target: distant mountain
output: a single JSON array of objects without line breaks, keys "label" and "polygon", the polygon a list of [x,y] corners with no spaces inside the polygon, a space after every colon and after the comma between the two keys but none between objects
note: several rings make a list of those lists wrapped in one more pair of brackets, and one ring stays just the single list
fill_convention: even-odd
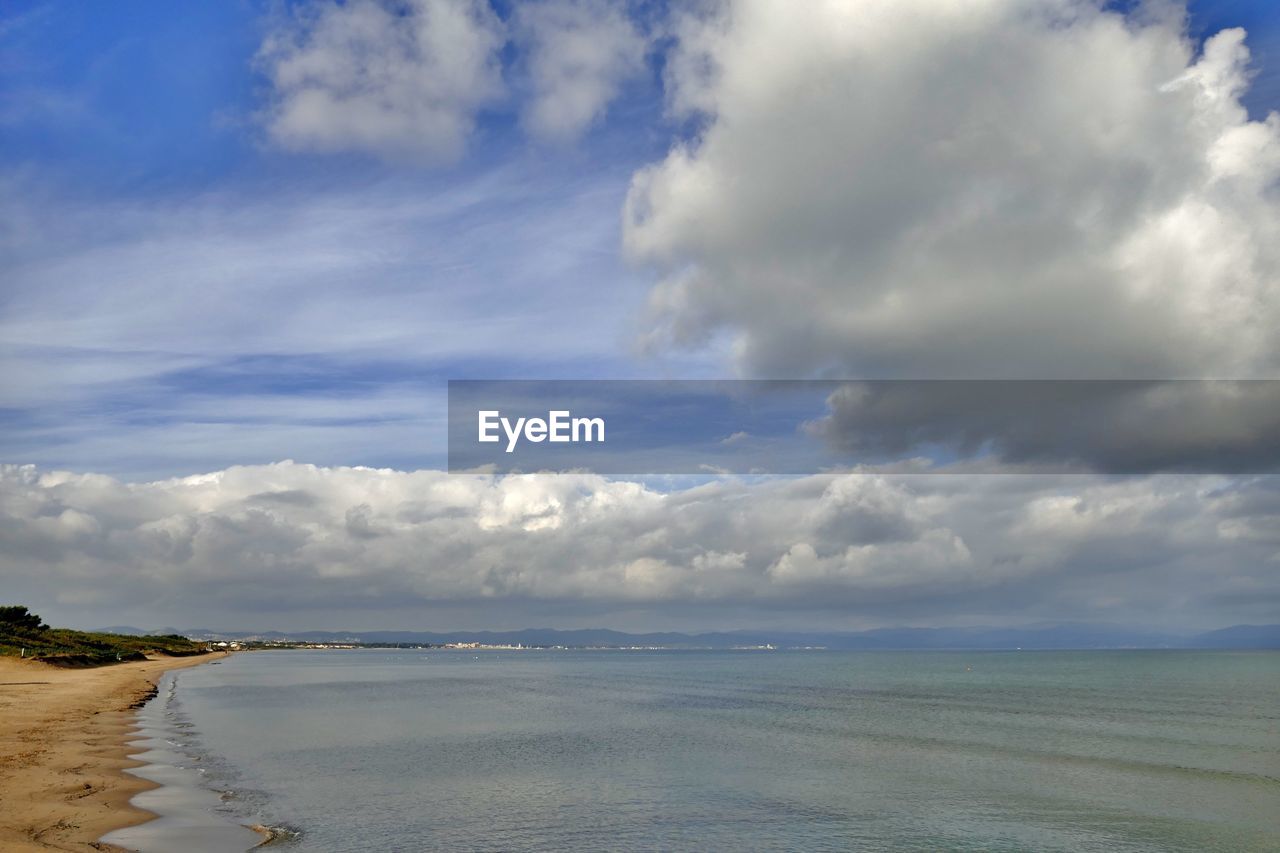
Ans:
[{"label": "distant mountain", "polygon": [[1238,625],[1197,635],[1192,641],[1197,648],[1227,649],[1273,649],[1280,648],[1280,625]]},{"label": "distant mountain", "polygon": [[[979,627],[961,628],[887,628],[856,632],[735,631],[692,634],[669,632],[633,634],[605,629],[562,630],[542,628],[507,631],[444,632],[372,631],[227,632],[210,630],[158,629],[152,633],[177,633],[203,640],[237,640],[288,641],[329,643],[393,643],[416,644],[476,643],[498,645],[597,647],[729,648],[772,645],[779,648],[814,647],[843,650],[1054,649],[1197,648],[1229,649],[1280,648],[1280,625],[1260,626],[1243,625],[1191,636],[1134,630],[1112,625],[1086,624],[1055,624],[1010,628]],[[108,631],[146,633],[135,629],[113,628]]]},{"label": "distant mountain", "polygon": [[91,629],[95,632],[132,636],[164,636],[168,635],[191,636],[215,633],[205,629],[179,629],[171,627],[164,627],[147,630],[132,626],[110,626],[106,627]]}]

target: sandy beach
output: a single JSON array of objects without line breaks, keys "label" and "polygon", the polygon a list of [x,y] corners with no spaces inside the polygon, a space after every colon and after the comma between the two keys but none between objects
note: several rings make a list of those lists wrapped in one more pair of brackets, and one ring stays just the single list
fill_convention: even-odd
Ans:
[{"label": "sandy beach", "polygon": [[133,708],[150,695],[158,678],[167,670],[195,665],[223,656],[214,654],[191,657],[168,657],[88,669],[67,669],[0,656],[0,849],[7,851],[118,850],[97,840],[107,831],[148,821],[153,815],[129,805],[130,797],[155,785],[122,771],[140,765],[126,756],[126,742],[135,730]]}]

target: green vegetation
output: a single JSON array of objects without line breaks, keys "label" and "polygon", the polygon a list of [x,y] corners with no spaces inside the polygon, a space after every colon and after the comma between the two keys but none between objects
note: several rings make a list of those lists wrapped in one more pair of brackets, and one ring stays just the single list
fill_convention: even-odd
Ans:
[{"label": "green vegetation", "polygon": [[134,636],[51,628],[25,606],[0,606],[0,655],[24,656],[63,666],[94,666],[141,659],[151,652],[180,656],[203,653],[206,644],[175,635],[151,636]]}]

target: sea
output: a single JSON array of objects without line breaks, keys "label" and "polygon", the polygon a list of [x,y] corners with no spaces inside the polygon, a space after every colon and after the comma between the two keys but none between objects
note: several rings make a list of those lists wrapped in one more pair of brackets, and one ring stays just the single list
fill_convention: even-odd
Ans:
[{"label": "sea", "polygon": [[162,818],[105,839],[142,851],[231,851],[256,842],[241,826],[269,826],[281,851],[1107,851],[1280,851],[1280,651],[1042,651],[854,652],[815,650],[256,650],[169,674],[145,714],[139,744],[149,773],[165,785],[145,804]]}]

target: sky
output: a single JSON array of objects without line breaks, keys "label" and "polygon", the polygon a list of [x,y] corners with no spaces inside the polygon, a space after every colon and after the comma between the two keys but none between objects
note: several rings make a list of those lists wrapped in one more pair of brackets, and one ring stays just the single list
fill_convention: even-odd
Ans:
[{"label": "sky", "polygon": [[[850,472],[752,479],[446,474],[448,379],[1278,379],[1280,364],[1280,16],[1269,2],[938,0],[607,2],[600,0],[239,1],[197,4],[7,3],[0,11],[0,464],[0,594],[63,624],[269,629],[455,629],[598,626],[634,630],[1104,622],[1199,629],[1278,620],[1280,602],[1280,489],[1273,476],[1235,473],[1022,474],[1014,463],[943,476]],[[1211,409],[1185,421],[1193,438],[1214,427]]]}]

